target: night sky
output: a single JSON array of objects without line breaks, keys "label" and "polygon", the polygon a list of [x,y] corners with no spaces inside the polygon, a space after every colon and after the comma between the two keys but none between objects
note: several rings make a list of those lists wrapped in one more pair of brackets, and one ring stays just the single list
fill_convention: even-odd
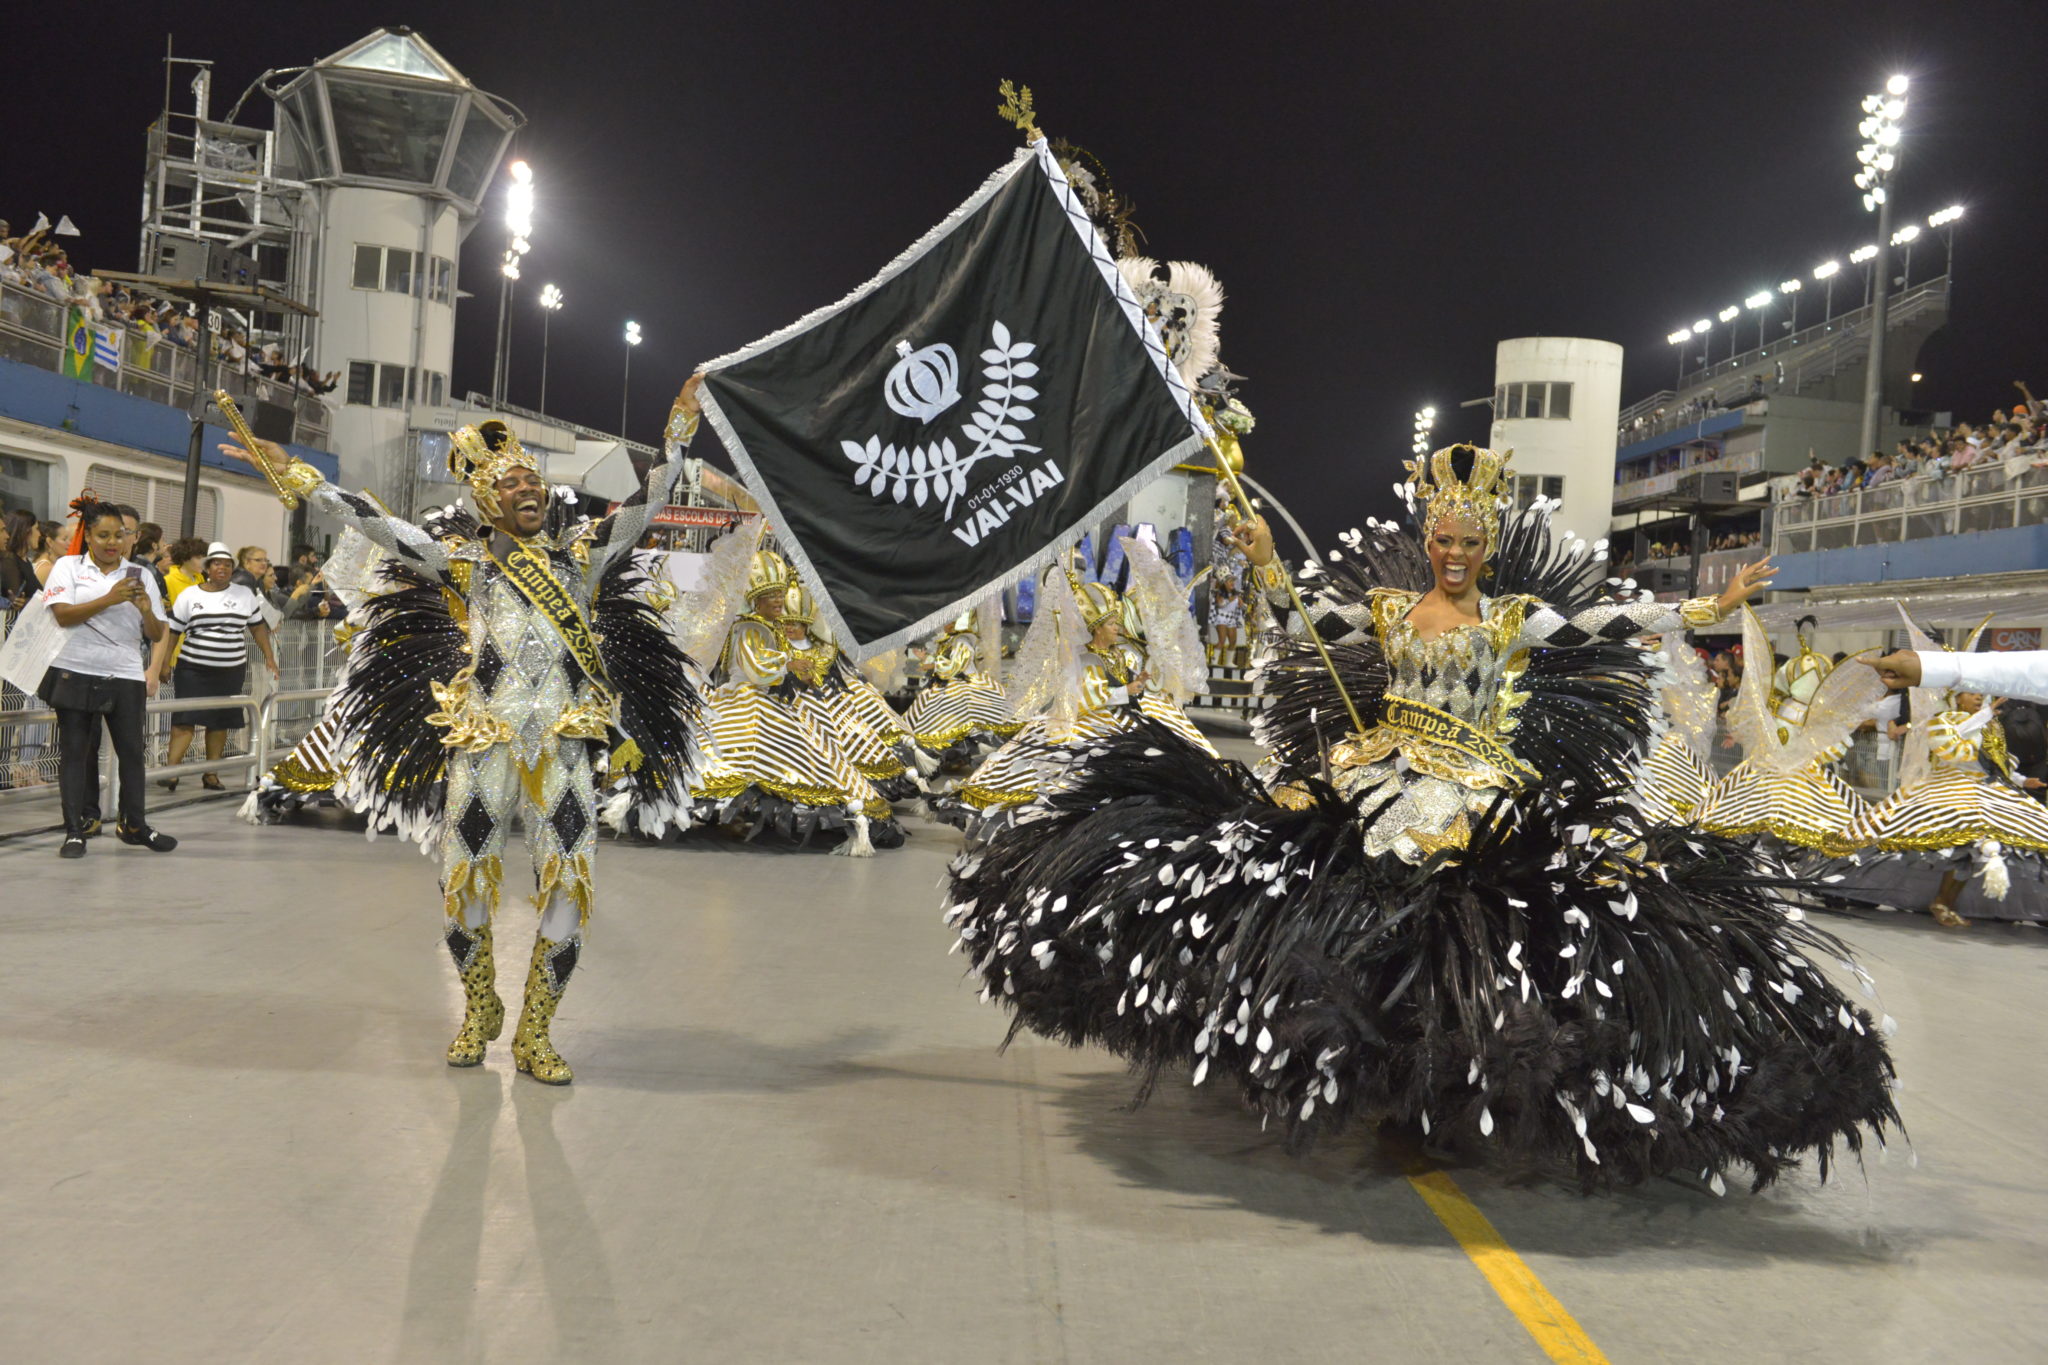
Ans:
[{"label": "night sky", "polygon": [[[568,297],[552,328],[549,409],[607,431],[618,425],[623,320],[639,320],[629,435],[655,441],[672,394],[697,363],[749,342],[859,284],[966,196],[1016,145],[994,112],[1003,76],[1034,87],[1043,127],[1098,154],[1135,205],[1149,255],[1205,262],[1226,284],[1222,350],[1260,424],[1247,443],[1249,467],[1321,536],[1387,510],[1415,408],[1438,406],[1441,438],[1484,439],[1485,412],[1455,407],[1490,390],[1495,341],[1533,333],[1613,339],[1629,351],[1624,403],[1672,381],[1667,332],[1867,241],[1875,228],[1851,183],[1859,99],[1896,69],[1914,78],[1895,207],[1905,220],[1963,202],[1953,322],[1923,350],[1921,403],[1976,418],[2012,400],[2016,378],[2048,396],[2048,188],[2041,133],[2048,128],[2048,29],[2039,3],[1316,5],[606,4],[547,8],[576,18],[527,21],[527,6],[503,4],[145,6],[10,63],[0,213],[22,231],[39,210],[75,218],[74,260],[86,267],[133,268],[145,130],[160,106],[165,22],[181,54],[215,59],[217,116],[265,68],[309,64],[385,23],[409,23],[475,83],[521,107],[530,121],[513,148],[536,167],[537,226],[515,319],[513,402],[539,402],[539,284],[555,281]],[[496,192],[464,252],[455,390],[488,389],[502,236]]]}]

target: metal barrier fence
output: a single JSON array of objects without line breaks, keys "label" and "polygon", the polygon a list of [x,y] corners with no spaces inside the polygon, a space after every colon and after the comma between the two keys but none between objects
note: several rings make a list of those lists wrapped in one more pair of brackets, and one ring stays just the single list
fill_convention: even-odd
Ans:
[{"label": "metal barrier fence", "polygon": [[[249,771],[251,782],[313,727],[335,682],[342,657],[328,625],[320,620],[297,620],[283,622],[273,634],[280,666],[277,684],[233,697],[179,700],[170,682],[146,708],[145,751],[153,761],[165,755],[170,733],[169,713],[186,706],[239,710],[257,722],[231,734],[230,751],[219,760],[191,759],[176,767],[153,762],[148,779],[216,771]],[[0,688],[0,802],[56,800],[60,758],[54,713],[38,699],[7,685]],[[113,762],[110,746],[102,745],[103,788],[111,787]],[[251,679],[268,684],[260,664],[252,659]]]}]

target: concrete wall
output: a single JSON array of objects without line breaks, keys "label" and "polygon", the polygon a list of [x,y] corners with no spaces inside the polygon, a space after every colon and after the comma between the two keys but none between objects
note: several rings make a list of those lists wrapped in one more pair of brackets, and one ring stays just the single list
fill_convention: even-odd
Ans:
[{"label": "concrete wall", "polygon": [[1496,419],[1491,426],[1490,446],[1514,451],[1513,473],[1563,477],[1563,503],[1553,524],[1591,541],[1606,537],[1610,525],[1623,348],[1611,342],[1577,338],[1532,337],[1501,341],[1496,350],[1495,386],[1536,381],[1572,383],[1571,416],[1567,419]]},{"label": "concrete wall", "polygon": [[[354,254],[358,244],[392,247],[458,261],[462,227],[454,207],[423,196],[396,191],[343,186],[324,189],[313,304],[321,314],[316,326],[315,360],[320,370],[342,372],[336,399],[345,397],[349,363],[363,360],[448,375],[452,367],[454,306],[431,300],[424,289],[411,295],[352,287]],[[343,404],[336,409],[332,443],[341,461],[343,482],[372,492],[393,506],[401,506],[410,483],[407,409]]]}]

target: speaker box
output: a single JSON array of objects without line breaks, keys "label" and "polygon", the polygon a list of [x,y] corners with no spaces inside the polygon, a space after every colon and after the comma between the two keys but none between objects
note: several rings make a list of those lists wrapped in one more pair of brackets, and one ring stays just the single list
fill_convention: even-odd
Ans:
[{"label": "speaker box", "polygon": [[175,279],[201,279],[207,277],[210,243],[197,239],[165,235],[157,240],[157,255],[151,273]]}]

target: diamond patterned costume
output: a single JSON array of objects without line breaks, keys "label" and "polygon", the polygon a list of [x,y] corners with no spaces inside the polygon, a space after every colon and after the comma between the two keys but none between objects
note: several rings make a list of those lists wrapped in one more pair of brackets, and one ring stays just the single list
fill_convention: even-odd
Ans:
[{"label": "diamond patterned costume", "polygon": [[[592,904],[597,780],[602,765],[643,801],[673,805],[684,799],[695,764],[689,725],[698,705],[687,662],[660,624],[669,593],[632,551],[684,472],[683,449],[696,423],[678,412],[666,457],[636,494],[601,520],[566,517],[558,500],[539,534],[519,539],[455,509],[441,509],[423,527],[388,514],[369,498],[332,487],[297,461],[277,472],[278,480],[383,552],[377,591],[359,606],[363,627],[324,721],[343,802],[440,850],[446,940],[468,998],[464,1025],[447,1052],[451,1066],[475,1065],[502,1028],[504,1012],[493,987],[492,921],[501,896],[505,844],[515,817],[524,829],[540,928],[513,1057],[518,1069],[559,1085],[572,1077],[549,1039],[549,1023],[579,955]],[[496,515],[495,481],[512,469],[539,470],[503,424],[492,420],[451,438],[478,506]]]}]

